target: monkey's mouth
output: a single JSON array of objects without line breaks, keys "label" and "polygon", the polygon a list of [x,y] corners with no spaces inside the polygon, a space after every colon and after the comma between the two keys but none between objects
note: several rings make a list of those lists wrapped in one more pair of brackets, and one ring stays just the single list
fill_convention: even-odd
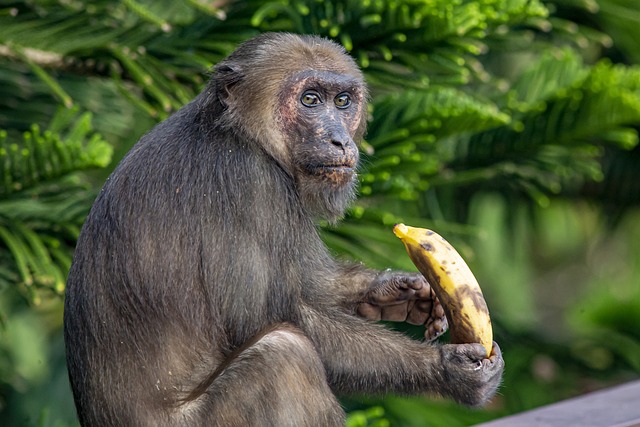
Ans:
[{"label": "monkey's mouth", "polygon": [[314,177],[323,181],[328,181],[333,183],[333,185],[344,185],[352,180],[356,173],[356,169],[352,163],[348,162],[342,163],[331,163],[307,165],[306,169],[308,174]]},{"label": "monkey's mouth", "polygon": [[356,172],[356,168],[350,163],[338,163],[334,164],[310,165],[307,170],[311,175],[340,184],[351,180]]},{"label": "monkey's mouth", "polygon": [[353,165],[349,163],[339,163],[337,164],[331,164],[313,165],[309,167],[309,171],[314,174],[318,175],[335,174],[352,174],[356,171]]},{"label": "monkey's mouth", "polygon": [[355,168],[350,165],[344,164],[340,164],[338,165],[326,165],[320,166],[316,169],[318,170],[325,173],[351,173],[355,172]]}]

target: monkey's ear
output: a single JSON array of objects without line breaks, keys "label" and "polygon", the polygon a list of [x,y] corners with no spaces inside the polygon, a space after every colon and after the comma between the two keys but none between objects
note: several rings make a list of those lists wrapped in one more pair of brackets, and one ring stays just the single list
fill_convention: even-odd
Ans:
[{"label": "monkey's ear", "polygon": [[217,98],[223,106],[227,107],[229,98],[233,91],[234,86],[243,79],[244,75],[241,69],[241,67],[236,64],[225,62],[215,67],[215,73],[214,78]]}]

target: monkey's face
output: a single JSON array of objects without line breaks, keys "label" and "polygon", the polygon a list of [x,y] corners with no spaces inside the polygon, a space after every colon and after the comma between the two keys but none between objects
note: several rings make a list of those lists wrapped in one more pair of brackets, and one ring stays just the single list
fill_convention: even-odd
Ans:
[{"label": "monkey's face", "polygon": [[317,37],[278,33],[255,38],[244,43],[233,53],[219,64],[209,86],[204,102],[211,102],[222,126],[234,133],[258,144],[293,178],[304,207],[314,215],[332,220],[340,217],[355,194],[358,153],[356,142],[360,141],[365,131],[367,90],[362,74],[357,65],[342,47],[328,40]]},{"label": "monkey's face", "polygon": [[284,83],[280,95],[279,121],[282,125],[281,133],[287,140],[291,162],[298,189],[307,206],[322,216],[332,218],[340,216],[348,203],[354,198],[357,176],[356,172],[359,158],[358,148],[355,141],[360,137],[365,95],[361,81],[355,77],[330,71],[316,70],[308,70],[295,74]]},{"label": "monkey's face", "polygon": [[363,106],[363,94],[359,83],[355,78],[334,72],[309,70],[295,75],[284,85],[286,92],[282,94],[285,101],[281,106],[281,114],[284,130],[283,134],[287,136],[297,180],[316,181],[324,187],[340,188],[353,186],[356,177],[356,170],[359,158],[358,149],[354,139],[359,128]]}]

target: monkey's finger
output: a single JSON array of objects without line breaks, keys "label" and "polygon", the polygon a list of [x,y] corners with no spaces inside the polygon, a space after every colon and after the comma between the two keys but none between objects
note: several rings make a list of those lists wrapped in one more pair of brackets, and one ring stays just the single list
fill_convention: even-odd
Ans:
[{"label": "monkey's finger", "polygon": [[[431,300],[419,300],[416,302],[416,306],[418,310],[431,314],[431,313],[433,309],[433,304]],[[436,317],[442,317],[440,316],[433,316]]]},{"label": "monkey's finger", "polygon": [[399,304],[395,305],[391,305],[382,307],[381,308],[382,315],[381,316],[382,320],[389,321],[394,321],[401,322],[406,320],[407,316],[407,304]]},{"label": "monkey's finger", "polygon": [[408,287],[416,291],[428,292],[430,291],[430,287],[427,282],[425,278],[420,274],[415,274],[415,275],[408,277],[404,280]]},{"label": "monkey's finger", "polygon": [[426,283],[423,287],[415,291],[415,296],[416,298],[421,300],[430,301],[434,300],[434,298],[432,294],[430,286]]},{"label": "monkey's finger", "polygon": [[493,345],[492,350],[489,356],[484,358],[480,363],[480,366],[492,369],[500,369],[504,364],[504,360],[502,359],[502,355],[501,350],[493,340]]},{"label": "monkey's finger", "polygon": [[432,314],[434,318],[444,318],[445,316],[445,312],[443,307],[438,301],[432,309],[433,313]]},{"label": "monkey's finger", "polygon": [[494,341],[493,340],[493,345],[491,353],[489,357],[490,361],[494,362],[497,360],[502,359],[502,352],[498,344]]},{"label": "monkey's finger", "polygon": [[422,311],[415,307],[409,310],[407,317],[406,322],[415,325],[422,325],[426,323],[430,316],[429,312]]},{"label": "monkey's finger", "polygon": [[445,317],[445,319],[436,319],[432,321],[425,325],[425,331],[424,335],[427,340],[430,341],[436,338],[445,333],[448,328],[448,324]]},{"label": "monkey's finger", "polygon": [[481,362],[486,359],[486,350],[482,344],[476,343],[469,343],[467,344],[452,344],[456,346],[454,352],[461,360],[465,359],[474,362],[474,366],[477,366],[478,362]]},{"label": "monkey's finger", "polygon": [[384,292],[377,292],[369,297],[369,303],[381,305],[393,304],[406,301],[413,299],[415,292],[413,289],[408,289],[396,288],[391,291],[383,293]]},{"label": "monkey's finger", "polygon": [[367,303],[358,304],[356,311],[359,316],[365,319],[373,321],[377,321],[381,320],[381,311],[378,306]]}]

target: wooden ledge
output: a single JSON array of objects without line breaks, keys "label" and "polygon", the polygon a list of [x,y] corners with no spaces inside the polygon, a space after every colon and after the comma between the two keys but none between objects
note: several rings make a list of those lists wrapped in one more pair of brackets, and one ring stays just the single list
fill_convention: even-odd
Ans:
[{"label": "wooden ledge", "polygon": [[635,381],[608,389],[602,390],[521,413],[478,425],[475,427],[613,427],[640,427],[640,381]]}]

